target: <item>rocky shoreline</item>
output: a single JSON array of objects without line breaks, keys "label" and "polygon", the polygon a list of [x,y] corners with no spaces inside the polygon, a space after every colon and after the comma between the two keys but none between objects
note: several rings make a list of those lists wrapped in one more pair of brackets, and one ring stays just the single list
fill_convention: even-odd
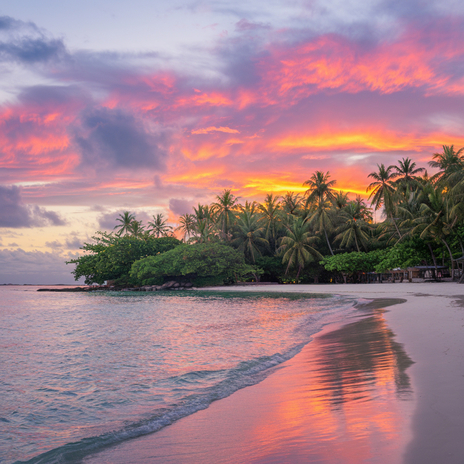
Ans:
[{"label": "rocky shoreline", "polygon": [[116,291],[131,292],[140,291],[149,292],[153,291],[176,290],[193,289],[193,284],[189,282],[167,281],[163,285],[155,286],[130,287],[102,286],[96,286],[64,288],[41,288],[36,291],[43,292],[84,292],[107,291]]}]

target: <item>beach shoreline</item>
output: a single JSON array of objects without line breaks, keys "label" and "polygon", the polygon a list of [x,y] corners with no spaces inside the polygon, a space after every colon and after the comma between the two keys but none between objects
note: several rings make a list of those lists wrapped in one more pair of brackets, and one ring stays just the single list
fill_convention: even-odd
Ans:
[{"label": "beach shoreline", "polygon": [[[340,327],[326,327],[294,358],[259,384],[240,390],[229,397],[215,402],[208,408],[183,419],[155,434],[131,441],[88,458],[87,463],[124,462],[289,462],[319,462],[323,463],[348,462],[404,463],[404,464],[445,462],[449,464],[462,464],[464,460],[464,448],[461,438],[464,427],[464,407],[461,396],[464,389],[464,358],[461,340],[464,323],[464,287],[454,283],[420,284],[409,283],[391,284],[262,286],[233,288],[242,292],[314,293],[319,294],[348,295],[374,301],[371,307],[386,307],[388,301],[401,300],[381,311],[382,317],[393,334],[394,342],[403,348],[411,362],[405,370],[411,385],[413,401],[405,402],[385,390],[387,400],[375,407],[390,409],[383,412],[392,431],[383,431],[378,414],[365,409],[374,399],[357,404],[349,411],[357,421],[357,427],[363,427],[362,418],[369,416],[364,426],[372,428],[370,441],[359,444],[348,429],[342,433],[338,431],[338,445],[333,447],[331,458],[325,458],[323,450],[319,448],[318,455],[309,456],[308,442],[312,440],[320,447],[321,439],[314,436],[312,423],[300,417],[300,423],[291,432],[283,419],[275,423],[256,446],[261,448],[261,454],[253,455],[253,439],[246,445],[247,436],[242,436],[240,444],[234,441],[250,425],[268,415],[267,423],[273,422],[273,418],[292,407],[298,410],[312,404],[296,398],[304,389],[307,379],[306,364],[311,357],[317,356],[317,349],[326,334],[335,333]],[[342,442],[352,454],[337,457],[337,447]],[[230,287],[209,289],[216,291],[230,291]],[[365,451],[374,446],[380,447],[378,451]],[[207,451],[208,446],[216,450],[216,454]],[[138,456],[134,461],[126,461],[131,456]],[[298,382],[302,382],[297,393],[295,389]],[[210,461],[205,460],[208,455],[212,456]],[[386,457],[380,455],[385,452],[389,453]],[[235,451],[241,446],[243,451]]]}]

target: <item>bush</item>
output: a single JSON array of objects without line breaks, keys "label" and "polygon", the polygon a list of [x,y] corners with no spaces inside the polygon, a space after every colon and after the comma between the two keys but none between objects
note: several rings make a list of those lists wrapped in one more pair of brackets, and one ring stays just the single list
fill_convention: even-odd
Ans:
[{"label": "bush", "polygon": [[243,254],[227,245],[216,243],[191,244],[183,244],[162,254],[141,259],[135,262],[132,266],[130,274],[140,285],[149,285],[156,279],[173,280],[189,280],[196,285],[216,285],[234,282],[248,274],[256,272],[254,267],[246,264]]},{"label": "bush", "polygon": [[161,254],[178,246],[181,242],[173,237],[166,237],[156,238],[148,236],[139,237],[131,236],[124,236],[120,237],[116,235],[99,232],[93,237],[93,243],[85,243],[82,249],[89,254],[67,262],[67,264],[76,264],[76,268],[72,272],[76,281],[83,276],[85,277],[85,283],[90,284],[95,283],[102,284],[106,281],[113,280],[117,282],[126,284],[130,283],[129,274],[132,264],[136,261],[143,257]]}]

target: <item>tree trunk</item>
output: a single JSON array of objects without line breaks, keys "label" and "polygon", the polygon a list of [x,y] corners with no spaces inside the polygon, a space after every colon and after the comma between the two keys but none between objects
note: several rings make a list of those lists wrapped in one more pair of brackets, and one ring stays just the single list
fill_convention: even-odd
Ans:
[{"label": "tree trunk", "polygon": [[431,245],[429,241],[427,244],[429,248],[430,253],[435,267],[435,279],[437,279],[438,273],[436,258],[433,252],[432,246]]},{"label": "tree trunk", "polygon": [[360,252],[360,250],[357,239],[356,234],[356,233],[354,234],[356,246],[357,247],[357,251]]},{"label": "tree trunk", "polygon": [[391,218],[393,222],[397,232],[399,236],[400,241],[402,238],[402,236],[400,232],[396,222],[394,218],[393,219],[393,215],[391,215]]},{"label": "tree trunk", "polygon": [[332,256],[334,256],[334,254],[329,241],[326,229],[324,227],[324,231],[327,243]]},{"label": "tree trunk", "polygon": [[453,282],[454,280],[454,261],[452,253],[450,248],[448,244],[445,239],[441,239],[442,241],[445,245],[447,249],[450,256],[451,262],[451,275]]}]

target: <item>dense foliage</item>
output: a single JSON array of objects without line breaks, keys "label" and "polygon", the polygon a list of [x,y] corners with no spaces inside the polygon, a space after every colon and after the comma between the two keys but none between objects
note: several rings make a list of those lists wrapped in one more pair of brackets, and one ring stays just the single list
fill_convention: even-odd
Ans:
[{"label": "dense foliage", "polygon": [[243,254],[227,245],[219,243],[201,243],[189,245],[184,244],[164,253],[154,256],[150,256],[136,261],[132,266],[130,276],[143,285],[161,284],[167,278],[182,278],[187,279],[196,285],[231,283],[241,279],[248,274],[252,275],[257,272],[254,267],[246,264]]},{"label": "dense foliage", "polygon": [[93,242],[84,244],[83,248],[88,254],[68,262],[76,265],[73,274],[76,280],[84,275],[86,284],[91,284],[95,283],[102,284],[106,281],[122,279],[121,284],[125,284],[132,265],[136,261],[146,256],[155,255],[168,251],[182,243],[174,237],[166,237],[156,238],[152,236],[139,236],[129,235],[121,236],[99,232],[93,238]]},{"label": "dense foliage", "polygon": [[[349,192],[335,190],[336,183],[327,172],[316,171],[304,183],[305,193],[289,192],[282,196],[268,194],[262,203],[246,201],[243,205],[231,190],[225,190],[209,205],[199,204],[192,213],[182,215],[174,232],[161,213],[155,216],[147,228],[128,211],[116,219],[117,234],[99,234],[93,244],[84,245],[86,255],[70,262],[76,264],[75,277],[86,276],[86,282],[102,282],[109,279],[130,279],[138,284],[163,277],[206,276],[200,262],[204,260],[213,269],[217,269],[218,281],[247,274],[238,270],[227,273],[225,262],[231,258],[231,266],[253,265],[255,270],[249,278],[285,282],[333,281],[341,276],[352,276],[357,273],[380,272],[422,264],[437,265],[437,261],[454,271],[457,257],[464,255],[464,149],[455,150],[453,146],[443,146],[443,152],[435,153],[429,164],[436,172],[431,178],[423,168],[407,157],[390,166],[380,165],[368,176],[371,182],[367,188],[371,206],[359,196],[350,199]],[[176,232],[185,244],[177,251],[168,251],[180,242],[172,237]],[[228,250],[226,254],[208,255],[206,251],[215,249]],[[373,215],[376,210],[382,214],[382,221],[374,224]],[[172,261],[171,256],[178,258],[177,253],[191,264]],[[233,250],[244,261],[239,264],[230,254]],[[141,263],[135,262],[146,256],[153,256]],[[150,272],[142,271],[148,265]],[[207,244],[212,248],[198,247]],[[164,257],[163,252],[172,253]]]}]

